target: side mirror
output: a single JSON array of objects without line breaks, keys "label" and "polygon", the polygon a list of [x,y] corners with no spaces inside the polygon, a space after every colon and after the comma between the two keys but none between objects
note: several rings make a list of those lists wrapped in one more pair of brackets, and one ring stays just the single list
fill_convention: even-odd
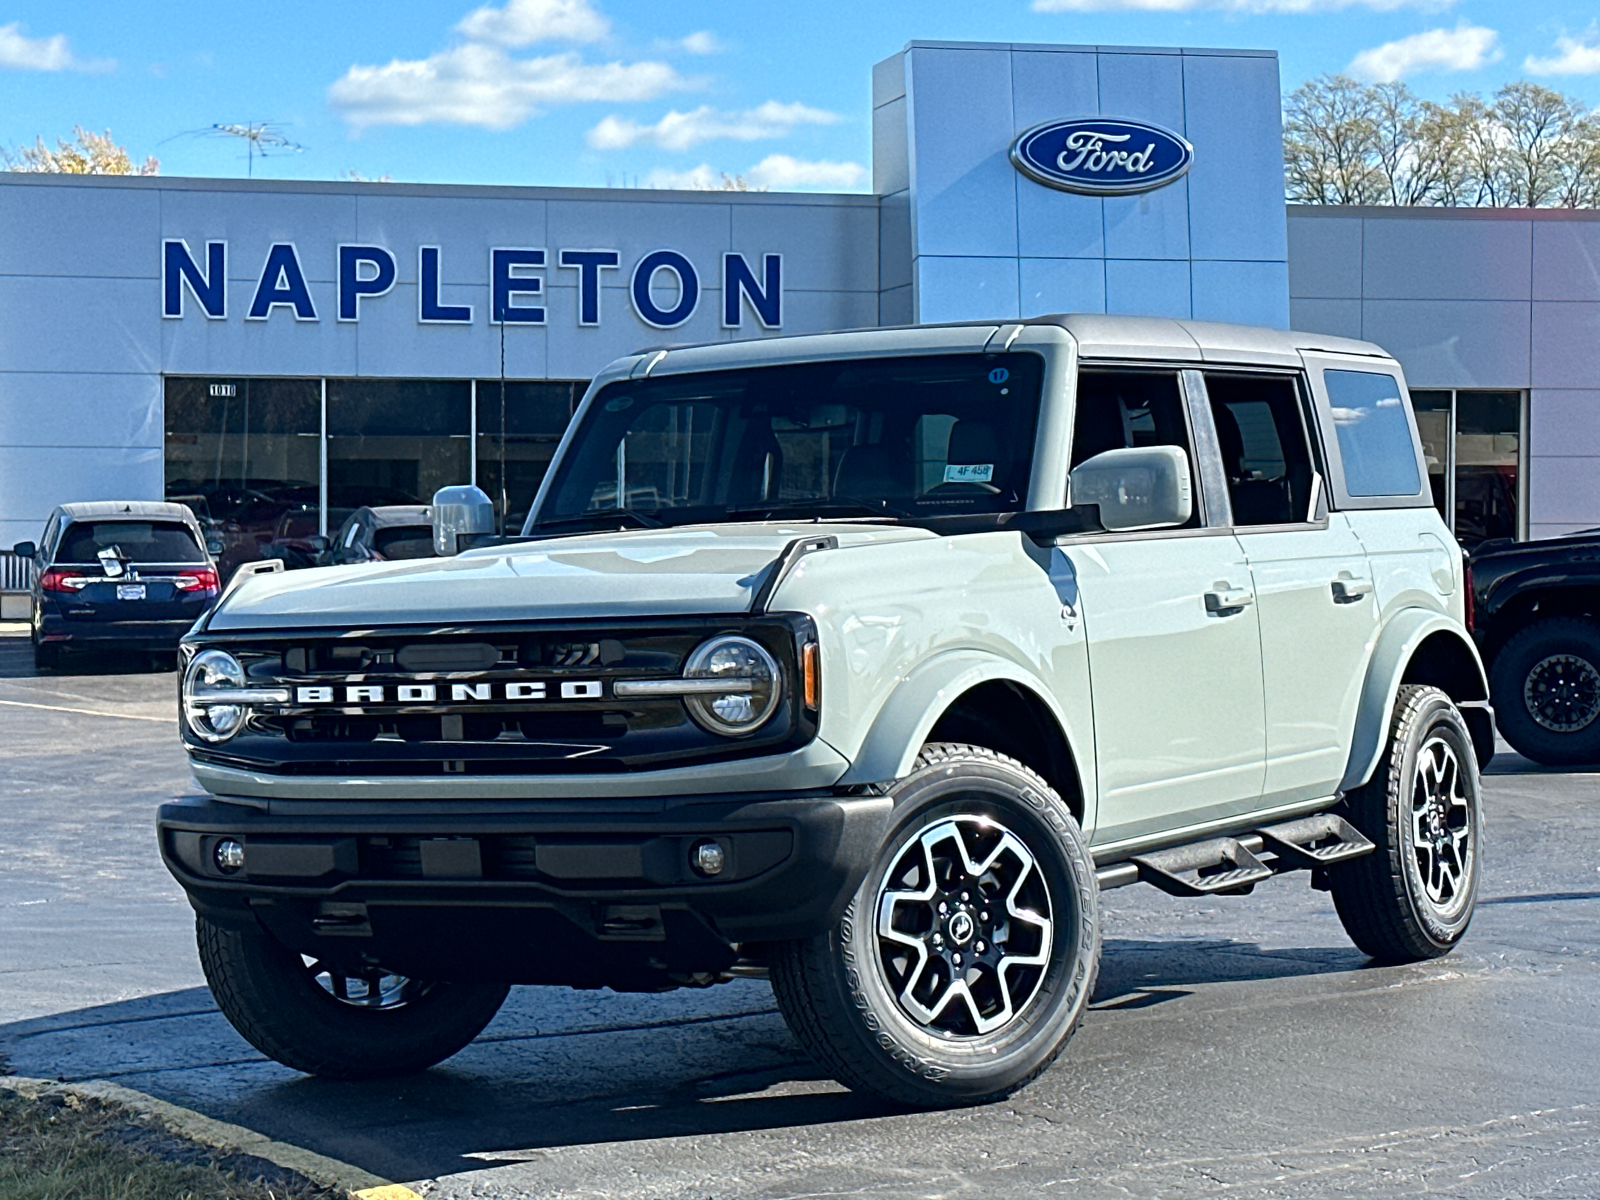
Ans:
[{"label": "side mirror", "polygon": [[1169,527],[1187,523],[1193,511],[1189,464],[1186,452],[1175,446],[1114,449],[1089,458],[1070,473],[1072,504],[1097,504],[1100,520],[1108,531],[1123,531]]},{"label": "side mirror", "polygon": [[11,552],[19,557],[31,559],[37,555],[37,548],[36,544],[30,541],[23,541],[15,544]]},{"label": "side mirror", "polygon": [[435,553],[440,556],[453,556],[459,552],[459,538],[492,535],[495,531],[495,519],[492,503],[486,493],[472,485],[460,485],[443,488],[435,493],[432,502],[432,528]]}]

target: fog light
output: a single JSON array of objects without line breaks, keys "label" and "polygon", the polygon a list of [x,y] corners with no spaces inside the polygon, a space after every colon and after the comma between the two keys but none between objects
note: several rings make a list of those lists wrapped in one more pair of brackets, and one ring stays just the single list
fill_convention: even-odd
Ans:
[{"label": "fog light", "polygon": [[237,841],[229,839],[218,842],[213,855],[216,865],[220,871],[229,874],[237,872],[244,866],[245,856],[244,847]]},{"label": "fog light", "polygon": [[714,841],[703,841],[694,847],[691,857],[692,863],[696,871],[705,876],[716,876],[724,870],[726,859],[722,846]]}]

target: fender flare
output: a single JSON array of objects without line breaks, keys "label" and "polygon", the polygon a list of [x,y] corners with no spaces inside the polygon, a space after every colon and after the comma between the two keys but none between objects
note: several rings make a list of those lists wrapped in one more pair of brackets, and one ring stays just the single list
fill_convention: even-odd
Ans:
[{"label": "fender flare", "polygon": [[1082,778],[1086,767],[1068,723],[1049,688],[1037,676],[1012,661],[977,650],[947,651],[923,662],[903,678],[876,715],[848,772],[838,781],[840,786],[873,784],[902,778],[911,773],[918,753],[936,722],[961,695],[977,685],[997,680],[1013,682],[1045,703],[1079,769],[1081,787],[1088,793],[1093,782]]},{"label": "fender flare", "polygon": [[1347,767],[1338,789],[1342,792],[1361,786],[1371,778],[1384,751],[1389,722],[1406,670],[1419,646],[1433,635],[1443,633],[1458,642],[1473,664],[1484,699],[1466,702],[1477,712],[1466,713],[1481,762],[1484,758],[1480,726],[1487,725],[1489,750],[1492,754],[1492,711],[1488,706],[1488,681],[1473,639],[1451,618],[1425,609],[1411,608],[1398,613],[1381,629],[1370,662],[1359,703]]}]

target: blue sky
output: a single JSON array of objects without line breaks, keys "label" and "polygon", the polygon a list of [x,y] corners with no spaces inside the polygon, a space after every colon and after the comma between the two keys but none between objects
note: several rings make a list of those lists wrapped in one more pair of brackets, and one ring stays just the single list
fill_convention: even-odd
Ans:
[{"label": "blue sky", "polygon": [[254,164],[266,178],[390,177],[397,181],[585,186],[670,186],[725,171],[775,189],[867,190],[870,186],[870,67],[912,39],[1252,47],[1279,51],[1285,91],[1321,72],[1347,70],[1374,78],[1402,78],[1421,94],[1440,99],[1461,88],[1488,92],[1524,76],[1600,105],[1600,7],[1570,0],[811,0],[804,3],[733,3],[728,0],[405,0],[281,3],[0,0],[0,145],[69,133],[74,124],[109,130],[136,155],[157,155],[164,175],[242,176],[247,166],[240,143],[189,133],[220,122],[273,121],[305,149]]}]

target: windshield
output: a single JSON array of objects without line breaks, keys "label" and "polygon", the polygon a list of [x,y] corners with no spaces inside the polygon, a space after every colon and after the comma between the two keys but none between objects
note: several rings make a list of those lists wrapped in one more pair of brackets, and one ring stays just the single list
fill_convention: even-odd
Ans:
[{"label": "windshield", "polygon": [[188,527],[180,522],[156,521],[100,521],[72,523],[64,534],[55,562],[66,564],[92,564],[98,561],[99,551],[114,547],[119,549],[123,558],[136,563],[173,564],[204,563],[207,559]]},{"label": "windshield", "polygon": [[626,512],[646,526],[787,515],[920,518],[1017,511],[1025,499],[1040,401],[1043,360],[1034,354],[905,357],[788,365],[611,383],[593,397],[529,530]]}]

